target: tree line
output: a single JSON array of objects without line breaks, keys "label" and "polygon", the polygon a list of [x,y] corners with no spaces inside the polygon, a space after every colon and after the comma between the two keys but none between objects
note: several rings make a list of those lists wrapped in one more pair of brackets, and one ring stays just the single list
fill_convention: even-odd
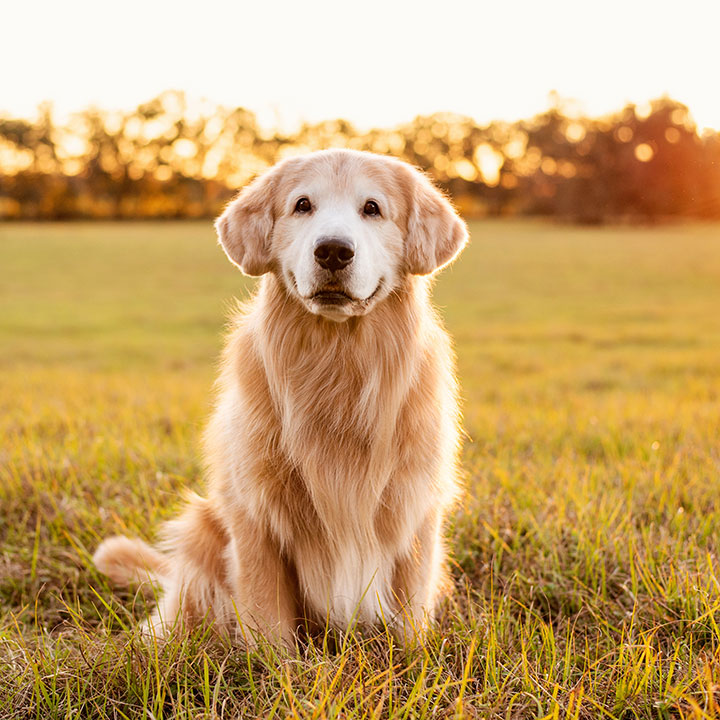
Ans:
[{"label": "tree line", "polygon": [[183,93],[169,91],[127,113],[90,108],[58,123],[49,104],[41,107],[35,120],[0,116],[0,219],[141,218],[196,218],[216,215],[241,186],[270,165],[291,154],[332,147],[345,147],[391,154],[422,168],[451,195],[465,216],[545,215],[584,223],[720,217],[720,132],[698,133],[687,107],[665,96],[641,108],[630,105],[611,115],[594,119],[570,112],[557,97],[549,110],[527,120],[480,125],[468,117],[445,113],[417,117],[411,122],[388,129],[359,130],[343,119],[303,125],[293,133],[267,132],[248,109],[189,103]]}]

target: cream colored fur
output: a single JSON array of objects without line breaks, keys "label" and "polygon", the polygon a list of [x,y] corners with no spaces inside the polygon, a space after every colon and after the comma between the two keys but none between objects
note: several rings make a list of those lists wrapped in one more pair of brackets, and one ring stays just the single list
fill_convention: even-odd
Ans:
[{"label": "cream colored fur", "polygon": [[[345,628],[355,620],[369,626],[384,620],[400,633],[422,633],[447,585],[443,522],[457,491],[458,412],[453,357],[448,337],[429,303],[429,274],[451,261],[467,241],[466,227],[442,195],[417,171],[394,159],[349,151],[327,151],[285,161],[248,186],[217,222],[220,240],[231,261],[249,274],[264,275],[253,299],[237,311],[224,353],[215,410],[206,433],[208,497],[192,496],[181,515],[167,525],[157,551],[138,540],[110,537],[96,551],[95,564],[115,582],[141,581],[150,572],[164,590],[149,624],[162,633],[180,618],[190,625],[210,617],[220,627],[249,639],[255,631],[289,643],[301,622]],[[331,233],[351,238],[356,254],[351,266],[332,277],[312,260],[314,237]],[[337,307],[326,307],[312,293],[328,284],[341,285],[352,299]],[[311,198],[314,211],[303,217],[293,209],[299,196]],[[380,203],[381,216],[369,217],[361,211],[368,197]]]}]

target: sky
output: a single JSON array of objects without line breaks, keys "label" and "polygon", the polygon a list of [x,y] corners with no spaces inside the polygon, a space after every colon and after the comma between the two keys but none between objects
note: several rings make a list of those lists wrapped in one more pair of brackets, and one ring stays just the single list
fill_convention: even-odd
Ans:
[{"label": "sky", "polygon": [[617,110],[630,101],[640,104],[666,93],[687,105],[700,128],[720,129],[720,0],[606,0],[591,2],[584,0],[439,0],[435,2],[395,0],[226,1],[142,0],[40,0],[4,6],[0,34],[0,113],[32,117],[39,102],[51,100],[60,116],[91,105],[128,110],[168,89],[184,90],[189,97],[254,110],[264,126],[290,129],[300,122],[344,117],[364,129],[407,122],[417,115],[445,111],[469,115],[479,122],[525,118],[547,109],[551,90],[574,102],[578,110],[597,115]]}]

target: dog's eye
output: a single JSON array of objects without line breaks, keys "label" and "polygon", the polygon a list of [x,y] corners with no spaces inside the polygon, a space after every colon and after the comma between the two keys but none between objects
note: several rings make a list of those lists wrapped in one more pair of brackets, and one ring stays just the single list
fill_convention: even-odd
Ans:
[{"label": "dog's eye", "polygon": [[295,212],[302,213],[307,213],[312,210],[312,206],[308,198],[302,196],[296,203],[295,208]]},{"label": "dog's eye", "polygon": [[363,214],[369,216],[375,216],[380,215],[380,210],[378,204],[372,200],[367,200],[363,208]]}]

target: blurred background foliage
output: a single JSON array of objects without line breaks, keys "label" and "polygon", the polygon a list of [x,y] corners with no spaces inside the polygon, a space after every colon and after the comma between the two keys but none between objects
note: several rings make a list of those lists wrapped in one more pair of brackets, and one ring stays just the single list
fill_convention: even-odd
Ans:
[{"label": "blurred background foliage", "polygon": [[661,220],[675,217],[720,218],[720,132],[698,134],[687,107],[665,96],[641,108],[630,104],[610,117],[590,118],[574,112],[571,105],[554,95],[549,110],[528,120],[477,125],[471,118],[447,113],[416,117],[412,122],[392,128],[361,132],[343,119],[303,125],[292,134],[262,129],[250,110],[189,102],[182,92],[169,91],[127,113],[90,108],[58,123],[50,105],[41,106],[34,120],[0,117],[0,219],[138,218],[195,218],[216,215],[242,184],[287,155],[330,147],[346,147],[394,155],[421,167],[450,193],[465,216],[545,215],[585,223]]}]

